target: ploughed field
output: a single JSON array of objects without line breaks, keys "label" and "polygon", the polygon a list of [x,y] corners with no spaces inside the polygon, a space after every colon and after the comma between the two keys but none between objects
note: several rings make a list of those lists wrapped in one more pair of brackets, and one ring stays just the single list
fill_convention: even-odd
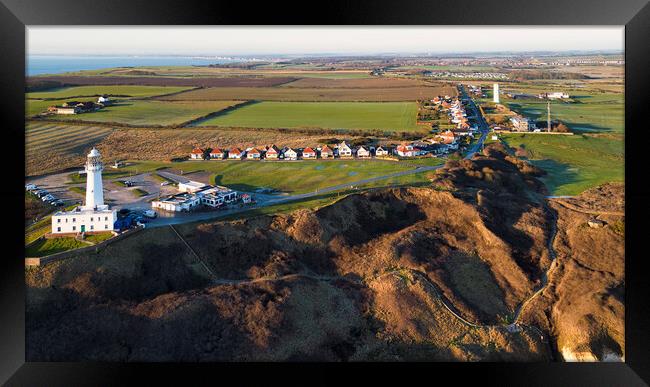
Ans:
[{"label": "ploughed field", "polygon": [[279,101],[330,101],[372,101],[382,102],[393,101],[414,101],[424,99],[431,99],[442,94],[456,95],[451,92],[454,87],[421,86],[397,87],[339,87],[329,87],[312,88],[290,87],[291,83],[281,87],[213,87],[194,90],[160,98],[167,100],[220,100],[227,99],[250,100]]},{"label": "ploughed field", "polygon": [[306,128],[377,129],[401,131],[417,130],[416,122],[417,106],[412,102],[375,103],[357,102],[275,102],[265,101],[247,105],[224,113],[209,119],[201,121],[196,125],[205,126],[212,126],[266,128]]},{"label": "ploughed field", "polygon": [[36,175],[73,166],[82,166],[88,149],[100,142],[113,132],[113,128],[105,126],[81,125],[62,125],[41,121],[26,122],[25,133],[26,175]]}]

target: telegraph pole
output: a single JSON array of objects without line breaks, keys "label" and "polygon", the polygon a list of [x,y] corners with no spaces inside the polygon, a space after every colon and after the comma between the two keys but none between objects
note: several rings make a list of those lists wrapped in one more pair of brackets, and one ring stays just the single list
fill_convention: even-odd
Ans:
[{"label": "telegraph pole", "polygon": [[550,101],[551,100],[547,101],[547,131],[550,132],[551,132],[551,127],[550,110]]}]

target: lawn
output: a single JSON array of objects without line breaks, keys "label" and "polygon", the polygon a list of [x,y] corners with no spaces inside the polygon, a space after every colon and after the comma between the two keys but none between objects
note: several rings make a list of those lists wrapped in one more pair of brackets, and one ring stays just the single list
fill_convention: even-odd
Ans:
[{"label": "lawn", "polygon": [[208,101],[188,102],[146,101],[139,100],[135,101],[121,101],[115,104],[95,112],[85,113],[74,115],[61,115],[49,116],[51,120],[78,121],[125,124],[133,126],[160,126],[179,125],[187,122],[227,108],[240,103],[239,101]]},{"label": "lawn", "polygon": [[36,242],[25,249],[25,257],[41,257],[77,248],[88,246],[86,243],[79,241],[72,237],[62,237],[58,238],[46,239],[44,238]]},{"label": "lawn", "polygon": [[401,131],[417,130],[416,121],[417,105],[411,102],[389,103],[337,102],[262,102],[247,105],[202,122],[198,125],[205,126],[248,127],[259,128],[321,128],[344,129],[377,129]]},{"label": "lawn", "polygon": [[[266,161],[236,161],[232,160],[214,161],[190,161],[175,163],[147,162],[136,162],[131,166],[125,168],[137,168],[139,172],[153,171],[162,166],[172,167],[176,170],[182,170],[191,180],[190,172],[204,171],[211,175],[209,183],[214,183],[227,186],[241,191],[254,191],[259,188],[271,188],[294,194],[308,192],[340,184],[345,184],[369,178],[412,169],[419,165],[433,165],[444,162],[439,159],[431,159],[419,161],[414,164],[409,161],[357,160],[336,160],[325,161],[270,162]],[[421,178],[404,177],[387,179],[385,185],[392,181],[396,183],[408,183],[410,178],[421,183]]]},{"label": "lawn", "polygon": [[111,96],[130,97],[135,97],[139,98],[157,96],[169,94],[191,89],[193,87],[156,86],[122,85],[111,85],[99,86],[85,86],[65,87],[52,90],[36,92],[31,92],[26,94],[26,98],[31,99],[56,99],[71,98],[92,97],[106,94]]},{"label": "lawn", "polygon": [[547,171],[548,175],[543,180],[552,194],[557,195],[576,195],[589,188],[611,181],[624,181],[624,145],[622,140],[608,136],[576,135],[572,136],[533,134],[502,134],[501,137],[512,147],[516,148],[522,146],[527,150],[530,160],[536,165]]}]

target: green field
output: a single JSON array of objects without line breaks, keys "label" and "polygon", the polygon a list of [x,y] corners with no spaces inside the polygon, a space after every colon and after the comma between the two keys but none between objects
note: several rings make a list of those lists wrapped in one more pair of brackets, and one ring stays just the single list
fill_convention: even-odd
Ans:
[{"label": "green field", "polygon": [[59,88],[52,90],[36,92],[31,92],[26,94],[26,98],[31,99],[60,99],[76,97],[92,97],[107,94],[107,95],[125,97],[135,97],[139,98],[163,95],[182,91],[192,89],[191,87],[155,86],[121,85],[112,85],[110,86],[80,86]]},{"label": "green field", "polygon": [[547,171],[549,176],[542,178],[552,195],[576,195],[589,188],[608,182],[615,181],[624,182],[624,146],[623,141],[615,136],[604,136],[576,135],[572,136],[535,134],[501,134],[502,139],[515,148],[522,146],[527,150],[530,160],[536,165]]},{"label": "green field", "polygon": [[416,123],[417,104],[409,102],[374,103],[356,102],[261,102],[242,107],[201,122],[200,126],[250,127],[257,128],[322,128],[345,129],[377,129],[401,131],[417,130]]},{"label": "green field", "polygon": [[[234,189],[245,191],[254,191],[259,188],[271,188],[290,193],[304,193],[340,184],[345,184],[369,178],[407,170],[411,170],[420,165],[436,165],[442,163],[442,159],[431,158],[412,162],[408,161],[361,160],[354,159],[346,160],[283,162],[251,161],[220,160],[209,161],[188,161],[172,163],[145,161],[133,161],[133,164],[123,169],[125,171],[152,172],[159,168],[167,166],[176,170],[182,170],[185,174],[197,171],[202,171],[210,174],[210,183],[225,185]],[[422,176],[414,176],[409,175],[385,180],[367,185],[372,186],[393,184],[398,185],[422,182]]]},{"label": "green field", "polygon": [[60,121],[70,121],[114,123],[136,126],[161,126],[178,125],[186,122],[224,109],[240,103],[239,101],[213,101],[179,102],[133,100],[135,101],[123,101],[94,112],[71,115],[57,115],[49,116],[48,119]]},{"label": "green field", "polygon": [[41,257],[77,248],[88,246],[88,244],[77,240],[71,237],[60,237],[62,238],[42,239],[36,242],[25,249],[25,257]]},{"label": "green field", "polygon": [[[625,120],[624,111],[624,94],[604,93],[602,94],[584,94],[572,96],[576,103],[551,102],[551,118],[563,121],[575,132],[604,132],[623,133]],[[530,118],[542,120],[546,119],[547,102],[543,100],[520,100],[504,99],[504,103],[511,109]]]}]

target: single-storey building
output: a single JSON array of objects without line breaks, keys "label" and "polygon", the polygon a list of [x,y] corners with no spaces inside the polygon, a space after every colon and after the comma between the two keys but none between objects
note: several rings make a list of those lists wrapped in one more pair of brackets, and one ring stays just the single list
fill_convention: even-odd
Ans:
[{"label": "single-storey building", "polygon": [[287,147],[286,149],[285,147],[282,153],[284,159],[287,160],[297,160],[298,156],[297,152],[292,149]]},{"label": "single-storey building", "polygon": [[279,155],[279,151],[277,147],[274,145],[270,145],[272,146],[267,147],[265,155],[266,160],[267,159],[277,159]]},{"label": "single-storey building", "polygon": [[211,150],[209,155],[210,157],[210,159],[222,159],[225,157],[225,153],[219,148],[215,148]]},{"label": "single-storey building", "polygon": [[190,156],[190,158],[193,160],[203,160],[204,154],[204,153],[203,149],[199,148],[195,148],[191,151]]},{"label": "single-storey building", "polygon": [[152,208],[156,208],[168,211],[175,212],[188,211],[192,210],[200,204],[200,197],[197,195],[189,193],[183,193],[171,196],[166,198],[152,201]]},{"label": "single-storey building", "polygon": [[367,158],[371,156],[370,151],[364,147],[362,146],[361,146],[357,149],[356,154],[357,152],[357,157],[363,158]]},{"label": "single-storey building", "polygon": [[247,159],[254,159],[258,160],[260,159],[262,154],[261,153],[257,148],[252,148],[246,152],[246,155]]},{"label": "single-storey building", "polygon": [[192,193],[197,192],[206,188],[206,184],[190,180],[190,181],[183,182],[179,182],[178,184],[178,188],[179,192]]},{"label": "single-storey building", "polygon": [[379,157],[386,156],[388,155],[388,150],[380,146],[375,149],[375,155]]},{"label": "single-storey building", "polygon": [[320,153],[321,158],[330,158],[334,157],[334,151],[328,146],[326,145],[321,148]]},{"label": "single-storey building", "polygon": [[243,159],[241,158],[245,155],[244,154],[240,149],[235,147],[228,151],[228,158],[231,159]]},{"label": "single-storey building", "polygon": [[338,153],[339,157],[345,158],[346,157],[352,157],[352,149],[347,145],[345,141],[342,142],[342,143],[338,145]]},{"label": "single-storey building", "polygon": [[310,147],[306,147],[308,148],[304,148],[302,152],[302,158],[305,159],[315,159],[316,157],[316,152]]}]

